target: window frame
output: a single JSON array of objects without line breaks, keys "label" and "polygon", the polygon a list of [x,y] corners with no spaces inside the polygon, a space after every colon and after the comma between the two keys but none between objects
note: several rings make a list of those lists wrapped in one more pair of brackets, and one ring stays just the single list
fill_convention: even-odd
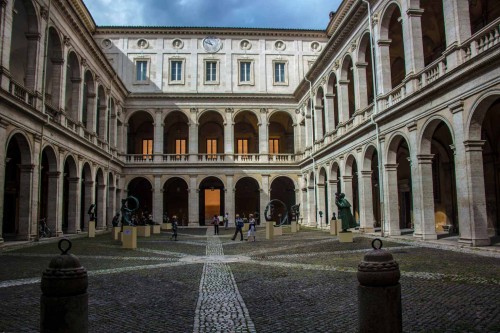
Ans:
[{"label": "window frame", "polygon": [[[219,59],[204,59],[204,73],[203,71],[204,77],[204,84],[207,85],[216,85],[220,83],[220,63]],[[212,63],[215,63],[216,68],[215,69],[215,80],[207,80],[207,75],[208,65]]]},{"label": "window frame", "polygon": [[[271,155],[276,155],[280,154],[280,138],[269,138],[268,141],[268,149],[269,149],[268,153]],[[274,151],[274,147],[277,146],[277,152]],[[273,149],[270,148],[273,147]],[[272,145],[270,144],[273,143]]]},{"label": "window frame", "polygon": [[[169,84],[176,85],[185,83],[185,58],[170,58],[169,61],[168,80]],[[178,80],[174,80],[172,79],[173,69],[173,63],[175,63],[178,62],[181,64],[181,68],[180,79]]]},{"label": "window frame", "polygon": [[[154,140],[151,138],[143,138],[142,141],[142,152],[143,160],[149,159],[150,160],[152,159],[154,146]],[[146,149],[146,153],[145,151]]]},{"label": "window frame", "polygon": [[[149,84],[150,82],[150,70],[151,60],[148,58],[139,57],[141,58],[134,58],[134,75],[133,84]],[[146,64],[146,68],[145,79],[143,80],[138,80],[137,76],[138,74],[138,67],[137,67],[139,62],[145,62]]]},{"label": "window frame", "polygon": [[[288,81],[288,61],[284,60],[273,60],[273,67],[272,65],[273,71],[273,85],[283,86],[287,86],[289,84]],[[277,66],[282,64],[283,66],[283,77],[284,75],[283,81],[277,81],[276,78],[276,72]]]},{"label": "window frame", "polygon": [[[254,60],[246,59],[238,59],[238,85],[254,85],[255,80],[254,76]],[[249,63],[250,65],[249,74],[250,78],[246,81],[242,81],[241,72],[241,67],[243,63]]]}]

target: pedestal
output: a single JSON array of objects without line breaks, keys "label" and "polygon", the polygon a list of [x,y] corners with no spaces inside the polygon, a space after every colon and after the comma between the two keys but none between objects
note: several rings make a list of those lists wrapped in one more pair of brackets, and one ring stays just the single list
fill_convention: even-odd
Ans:
[{"label": "pedestal", "polygon": [[296,233],[298,230],[298,225],[296,221],[292,221],[291,224],[291,233]]},{"label": "pedestal", "polygon": [[113,234],[113,239],[116,240],[120,240],[120,237],[121,227],[113,227],[112,236]]},{"label": "pedestal", "polygon": [[244,223],[244,225],[242,229],[243,232],[247,232],[249,229],[249,223]]},{"label": "pedestal", "polygon": [[152,224],[151,229],[152,234],[160,234],[161,232],[161,225],[153,225]]},{"label": "pedestal", "polygon": [[150,237],[150,231],[151,229],[149,225],[147,226],[137,226],[137,236],[140,237]]},{"label": "pedestal", "polygon": [[136,249],[137,247],[137,230],[135,226],[125,226],[123,227],[122,238],[122,248],[132,249]]},{"label": "pedestal", "polygon": [[274,237],[274,221],[267,221],[266,224],[266,239],[272,240]]},{"label": "pedestal", "polygon": [[95,221],[89,221],[88,226],[88,237],[90,238],[94,238],[95,236]]},{"label": "pedestal", "polygon": [[162,223],[161,228],[161,230],[171,230],[171,223]]},{"label": "pedestal", "polygon": [[336,226],[337,235],[343,230],[342,227],[342,221],[341,219],[337,219]]},{"label": "pedestal", "polygon": [[274,226],[274,235],[277,236],[282,236],[283,234],[283,228],[280,226]]},{"label": "pedestal", "polygon": [[332,220],[330,224],[330,235],[337,235],[338,230],[337,227],[337,220]]},{"label": "pedestal", "polygon": [[343,243],[352,243],[353,241],[353,233],[349,231],[344,232],[342,231],[338,233],[338,237],[340,242]]}]

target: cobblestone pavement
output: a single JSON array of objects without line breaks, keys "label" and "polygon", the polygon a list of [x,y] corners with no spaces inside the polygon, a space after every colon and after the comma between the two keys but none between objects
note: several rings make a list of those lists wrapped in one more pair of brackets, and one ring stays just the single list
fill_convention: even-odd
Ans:
[{"label": "cobblestone pavement", "polygon": [[[179,229],[179,241],[170,241],[170,232],[138,239],[138,250],[125,250],[107,234],[91,238],[74,238],[71,253],[77,255],[89,274],[89,332],[357,332],[357,266],[370,247],[371,238],[359,236],[351,243],[339,243],[337,239],[323,232],[305,229],[295,234],[285,234],[272,240],[265,240],[265,228],[257,230],[257,242],[230,241],[234,230],[220,230],[220,236],[212,236],[213,228]],[[404,332],[500,332],[500,254],[464,248],[452,248],[409,241],[384,239],[384,248],[391,252],[400,265]],[[41,274],[58,250],[55,240],[48,240],[32,246],[0,251],[0,332],[39,332],[40,286]]]}]

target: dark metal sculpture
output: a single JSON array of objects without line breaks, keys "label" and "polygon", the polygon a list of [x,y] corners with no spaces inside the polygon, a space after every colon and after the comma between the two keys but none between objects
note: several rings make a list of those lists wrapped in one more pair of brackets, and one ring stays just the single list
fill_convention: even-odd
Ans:
[{"label": "dark metal sculpture", "polygon": [[335,201],[338,208],[338,216],[342,221],[342,230],[345,231],[350,228],[352,228],[356,227],[356,223],[350,209],[351,205],[345,197],[345,193],[336,193],[336,201]]},{"label": "dark metal sculpture", "polygon": [[277,199],[272,199],[267,205],[264,212],[264,216],[267,221],[276,221],[276,225],[281,225],[290,223],[288,215],[288,209],[286,205],[281,201]]},{"label": "dark metal sculpture", "polygon": [[[122,204],[121,208],[122,216],[122,226],[132,226],[136,225],[132,222],[132,213],[138,209],[139,207],[139,202],[137,198],[133,196],[130,196],[126,198],[121,200]],[[130,206],[129,208],[129,202],[133,202],[135,206],[131,208]]]}]

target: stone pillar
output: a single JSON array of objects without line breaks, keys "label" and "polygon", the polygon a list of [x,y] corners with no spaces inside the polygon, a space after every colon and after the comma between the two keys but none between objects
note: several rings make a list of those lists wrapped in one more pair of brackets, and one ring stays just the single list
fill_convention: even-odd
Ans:
[{"label": "stone pillar", "polygon": [[307,225],[311,226],[316,227],[317,223],[316,218],[316,207],[315,186],[310,184],[309,184],[307,188],[307,199],[308,203],[307,204],[308,208],[307,209]]},{"label": "stone pillar", "polygon": [[269,184],[270,175],[268,174],[263,174],[262,177],[262,187],[260,190],[260,212],[261,216],[260,221],[261,221],[265,220],[264,215],[265,209],[270,200],[270,182]]},{"label": "stone pillar", "polygon": [[461,64],[460,54],[461,50],[457,48],[457,47],[471,36],[471,28],[469,8],[469,0],[443,0],[444,21],[446,38],[446,46],[447,50],[443,53],[447,55],[446,59],[448,72],[449,71]]},{"label": "stone pillar", "polygon": [[[7,69],[10,69],[10,61],[11,45],[12,41],[11,39],[12,33],[13,11],[14,1],[2,1],[0,4],[0,34],[1,32],[0,45],[1,54],[0,61],[0,67]],[[8,92],[8,85],[5,85],[6,81],[4,82],[2,72],[2,83],[1,87]]]},{"label": "stone pillar", "polygon": [[347,122],[349,119],[349,107],[348,92],[348,88],[349,80],[339,80],[338,83],[338,87],[339,87],[338,91],[339,95],[338,102],[339,100],[339,124]]},{"label": "stone pillar", "polygon": [[326,126],[326,130],[329,134],[330,133],[335,130],[335,110],[334,99],[335,95],[327,93],[324,98],[325,102],[325,108],[326,120],[325,118]]},{"label": "stone pillar", "polygon": [[230,174],[231,175],[226,175],[226,187],[227,185],[225,196],[225,212],[229,212],[229,220],[230,224],[233,220],[234,222],[236,212],[235,211],[235,196],[234,179],[234,175]]},{"label": "stone pillar", "polygon": [[127,123],[122,126],[122,138],[121,142],[122,146],[122,150],[123,154],[128,154],[128,142],[129,124]]},{"label": "stone pillar", "polygon": [[[355,66],[356,66],[356,72],[355,76],[358,78],[355,81],[357,95],[355,100],[358,101],[358,105],[357,109],[365,109],[368,105],[368,88],[367,90],[368,85],[372,85],[372,82],[367,82],[366,77],[366,69],[369,63],[362,63],[358,62]],[[369,57],[371,54],[366,55]]]},{"label": "stone pillar", "polygon": [[[153,192],[153,206],[151,212],[153,216],[153,221],[157,222],[158,223],[162,223],[164,209],[163,204],[163,191],[164,191],[161,180],[161,174],[157,175],[155,173],[154,177]],[[189,203],[188,206],[189,208]]]},{"label": "stone pillar", "polygon": [[83,215],[84,223],[84,230],[88,232],[88,224],[89,220],[88,215],[87,213],[89,209],[91,204],[93,204],[95,200],[94,181],[89,181],[85,180],[81,186],[85,186],[85,190],[84,207],[84,217]]},{"label": "stone pillar", "polygon": [[331,220],[333,213],[335,213],[337,217],[338,210],[335,201],[335,195],[337,192],[337,188],[338,180],[334,179],[329,181],[329,207],[331,207],[330,211],[329,209],[330,214],[329,219]]},{"label": "stone pillar", "polygon": [[232,160],[234,152],[234,123],[231,117],[228,115],[229,120],[228,118],[227,120],[224,124],[224,152],[219,153],[223,153]]},{"label": "stone pillar", "polygon": [[160,156],[164,153],[163,149],[164,145],[164,136],[163,138],[164,130],[164,124],[162,120],[162,110],[158,108],[155,112],[154,131],[154,139],[153,146],[154,161],[158,162],[162,161],[162,156]]},{"label": "stone pillar", "polygon": [[198,124],[196,123],[189,123],[189,132],[188,145],[189,161],[192,162],[197,162],[198,160],[198,144],[199,146],[198,137]]},{"label": "stone pillar", "polygon": [[122,123],[117,121],[117,129],[116,144],[117,152],[120,154],[125,153],[123,149],[123,137],[124,127]]},{"label": "stone pillar", "polygon": [[117,119],[116,114],[112,111],[111,110],[110,119],[110,123],[109,132],[110,130],[109,137],[109,146],[112,148],[116,148],[117,142],[116,138],[117,128]]},{"label": "stone pillar", "polygon": [[[39,59],[38,54],[38,50],[39,48],[41,35],[38,33],[26,33],[27,43],[28,43],[27,48],[28,48],[26,57],[27,61],[25,75],[26,79],[25,83],[25,87],[33,91],[37,91],[36,77],[37,77],[36,59]],[[41,74],[40,79],[41,81]]]},{"label": "stone pillar", "polygon": [[[318,226],[321,228],[325,226],[327,222],[325,222],[328,218],[328,216],[326,216],[326,212],[325,191],[325,184],[317,184],[317,188],[318,214],[318,218],[317,216],[318,222]],[[323,211],[323,215],[321,218],[319,215],[319,211]]]},{"label": "stone pillar", "polygon": [[425,240],[437,239],[435,227],[434,197],[432,178],[432,160],[434,156],[433,154],[422,154],[417,156],[419,173],[418,177],[420,181],[420,193],[416,194],[414,202],[414,209],[420,209],[422,213],[421,237]]},{"label": "stone pillar", "polygon": [[92,92],[88,92],[87,96],[83,97],[86,98],[87,108],[87,125],[86,129],[90,132],[95,134],[96,130],[96,123],[97,125],[96,115],[97,103],[96,94]]},{"label": "stone pillar", "polygon": [[404,0],[402,10],[407,13],[407,19],[402,19],[402,26],[404,45],[405,59],[406,75],[416,74],[424,68],[424,56],[422,34],[421,18],[424,10],[417,8],[407,8],[408,2]]},{"label": "stone pillar", "polygon": [[18,240],[29,240],[38,236],[37,224],[38,210],[38,180],[36,180],[36,188],[35,185],[35,174],[39,173],[34,171],[36,166],[31,164],[20,166],[20,181],[19,204],[19,215],[18,236]]},{"label": "stone pillar", "polygon": [[353,189],[352,191],[353,176],[344,176],[342,177],[343,185],[343,193],[345,194],[345,198],[351,203],[351,213],[353,213],[353,208],[352,206],[354,201],[353,198]]},{"label": "stone pillar", "polygon": [[115,184],[109,184],[108,182],[108,188],[107,205],[106,220],[105,227],[107,230],[112,228],[112,220],[116,213],[117,212],[116,207],[116,189],[114,185]]},{"label": "stone pillar", "polygon": [[313,133],[312,118],[310,113],[306,113],[305,120],[305,148],[312,147],[313,143],[313,138],[314,134]]},{"label": "stone pillar", "polygon": [[[0,244],[3,243],[2,232],[3,228],[4,204],[5,174],[6,162],[5,156],[6,158],[6,148],[7,136],[6,129],[9,123],[4,119],[0,117],[0,142],[4,143],[0,145],[0,156],[3,158],[0,158]],[[6,10],[3,6],[1,10]]]},{"label": "stone pillar", "polygon": [[199,226],[199,191],[197,181],[197,175],[189,175],[190,179],[189,188],[189,201],[188,205],[189,209],[189,226]]},{"label": "stone pillar", "polygon": [[302,126],[301,126],[296,123],[295,123],[292,125],[293,129],[293,133],[294,147],[293,154],[295,154],[300,151],[302,151],[301,142],[302,138],[301,129],[302,131]]},{"label": "stone pillar", "polygon": [[384,231],[385,235],[394,236],[401,235],[399,216],[399,196],[398,181],[397,172],[398,164],[385,164],[384,166],[385,192],[386,201],[385,218],[385,226],[387,227]]},{"label": "stone pillar", "polygon": [[60,184],[61,172],[57,171],[53,172],[48,172],[48,191],[47,195],[49,199],[47,201],[47,223],[49,227],[52,231],[54,236],[58,236],[62,234],[62,218],[60,214],[60,208],[62,205],[62,195],[60,195]]},{"label": "stone pillar", "polygon": [[420,188],[421,184],[420,180],[418,176],[419,172],[419,167],[417,149],[418,144],[417,143],[418,139],[417,134],[417,127],[416,123],[411,123],[407,126],[409,134],[408,138],[409,140],[408,145],[410,149],[410,159],[411,181],[411,185],[413,208],[413,213],[412,215],[414,231],[414,235],[419,238],[422,233],[422,229],[423,223],[422,212],[420,209],[416,209],[417,194],[421,192]]},{"label": "stone pillar", "polygon": [[80,177],[68,178],[69,185],[68,198],[68,228],[67,232],[71,234],[77,233],[80,229],[79,217],[80,207],[80,198],[81,194],[80,185],[81,187]]},{"label": "stone pillar", "polygon": [[390,68],[390,54],[389,49],[391,42],[390,40],[382,40],[378,39],[378,52],[376,52],[377,58],[376,65],[378,84],[377,83],[378,89],[380,94],[385,94],[392,90],[391,73]]},{"label": "stone pillar", "polygon": [[265,109],[261,109],[259,125],[259,146],[260,162],[267,162],[268,160],[269,148],[269,124],[267,116],[267,110]]},{"label": "stone pillar", "polygon": [[372,182],[372,170],[366,171],[361,171],[360,183],[360,232],[374,232],[374,223],[375,221],[373,213],[373,205]]},{"label": "stone pillar", "polygon": [[106,228],[106,210],[107,205],[106,190],[107,185],[105,184],[98,184],[98,202],[96,202],[97,208],[97,218],[96,229],[98,230],[102,230]]}]

